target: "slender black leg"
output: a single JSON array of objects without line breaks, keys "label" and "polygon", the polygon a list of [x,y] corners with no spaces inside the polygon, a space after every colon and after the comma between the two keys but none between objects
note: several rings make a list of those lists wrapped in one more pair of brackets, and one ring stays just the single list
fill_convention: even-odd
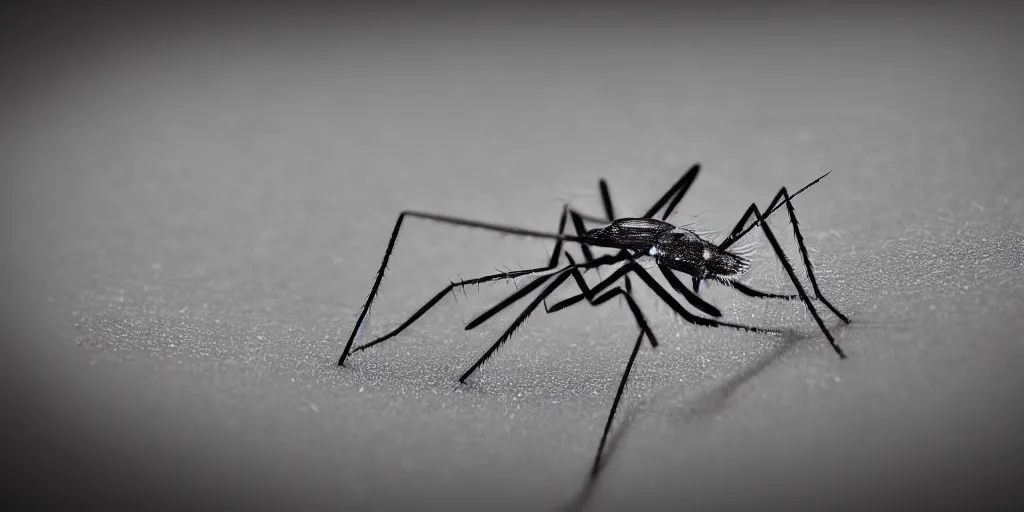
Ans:
[{"label": "slender black leg", "polygon": [[743,294],[755,298],[789,300],[797,300],[801,297],[797,294],[779,294],[761,291],[750,287],[736,280],[727,281],[727,284]]},{"label": "slender black leg", "polygon": [[[754,298],[767,299],[792,300],[800,300],[799,294],[780,294],[771,292],[767,292],[755,289],[737,280],[723,280],[722,282],[744,295]],[[696,290],[699,286],[700,280],[693,277],[693,289]]]},{"label": "slender black leg", "polygon": [[640,265],[635,262],[631,262],[623,267],[631,267],[633,272],[639,277],[665,302],[681,317],[688,322],[697,325],[712,327],[728,327],[758,333],[777,333],[778,331],[772,329],[750,326],[717,320],[698,316],[689,312]]},{"label": "slender black leg", "polygon": [[670,205],[662,216],[662,220],[668,217],[688,190],[697,176],[700,170],[700,164],[698,163],[692,166],[645,214],[643,218],[652,218],[668,201],[672,201]]},{"label": "slender black leg", "polygon": [[[549,274],[543,275],[533,279],[532,281],[515,292],[508,297],[479,315],[468,323],[464,329],[470,330],[480,325],[488,320],[508,307],[522,299],[527,295],[549,279],[557,275],[563,271],[559,271]],[[571,265],[562,269],[564,270],[570,267],[581,268],[587,269],[616,263],[628,259],[628,254],[617,254],[615,255],[608,255],[599,257],[592,261]]]},{"label": "slender black leg", "polygon": [[[704,313],[714,317],[721,317],[721,312],[714,306],[702,299],[694,293],[689,291],[669,269],[659,266],[659,267],[672,287],[681,293],[686,301]],[[582,294],[565,299],[559,303],[548,312],[555,311],[576,303],[583,299],[586,295],[586,289],[581,285]],[[628,274],[632,271],[632,267],[627,266],[623,266],[610,276],[609,280],[614,281],[613,277],[617,279],[622,276],[628,283]],[[756,290],[750,290],[757,293]],[[567,253],[567,258],[570,258]]]},{"label": "slender black leg", "polygon": [[696,172],[691,175],[692,176],[689,181],[685,182],[685,184],[679,188],[663,213],[661,220],[666,220],[671,215],[686,193],[692,184],[693,181],[696,177],[697,173]]},{"label": "slender black leg", "polygon": [[599,189],[601,194],[603,206],[605,211],[606,218],[609,222],[617,219],[614,209],[608,185],[604,179],[599,179]]},{"label": "slender black leg", "polygon": [[[562,250],[563,240],[559,239],[556,243],[551,257],[548,264],[544,267],[499,273],[451,283],[439,292],[402,324],[390,332],[368,343],[351,350],[350,354],[372,347],[399,334],[433,307],[449,292],[459,287],[504,279],[515,278],[551,270],[557,267]],[[571,211],[569,205],[565,204],[558,223],[557,234],[564,234],[568,216]],[[544,281],[532,283],[531,291]]]},{"label": "slender black leg", "polygon": [[[563,239],[558,239],[552,253],[549,263],[544,267],[499,273],[451,283],[439,292],[402,324],[390,332],[368,343],[351,350],[350,354],[372,347],[398,335],[433,307],[449,292],[458,287],[503,279],[513,278],[553,270],[558,264],[560,255],[562,251]],[[582,235],[585,231],[581,214],[571,209],[569,205],[565,203],[558,225],[557,234],[564,234],[568,215],[572,216],[575,229],[578,235]],[[520,297],[535,289],[546,281],[547,277],[542,276],[518,291],[516,296]],[[588,246],[582,244],[581,248],[588,263],[594,260]],[[603,189],[602,195],[607,198],[607,190]]]},{"label": "slender black leg", "polygon": [[[492,346],[458,379],[462,384],[500,348],[543,301],[569,277],[576,268],[602,265],[623,259],[624,255],[620,255],[598,258],[592,262],[581,264],[571,264],[558,272],[544,277],[555,277],[520,314]],[[770,330],[716,321],[693,315],[683,308],[639,265],[634,262],[629,262],[618,270],[591,291],[595,293],[609,286],[616,280],[631,271],[641,276],[643,280],[676,310],[678,314],[692,323],[710,326],[727,326],[755,332],[770,332]],[[521,294],[516,293],[469,324],[466,328],[470,329],[526,295],[529,291]],[[609,258],[610,262],[601,262],[602,258]]]},{"label": "slender black leg", "polygon": [[[686,310],[641,266],[634,261],[630,261],[596,286],[581,293],[583,297],[591,296],[608,287],[618,279],[630,272],[637,274],[649,287],[679,315],[685,320],[696,325],[712,327],[729,327],[759,333],[778,332],[774,330],[720,321],[694,315]],[[458,379],[461,384],[490,358],[498,348],[508,340],[515,331],[550,294],[566,280],[579,265],[569,265],[557,273],[553,274],[554,278],[520,314],[492,346]],[[627,297],[624,290],[614,290],[600,299],[607,300],[619,293]],[[557,304],[552,310],[562,309]],[[644,330],[645,321],[640,329]]]},{"label": "slender black leg", "polygon": [[[466,329],[470,330],[481,324],[507,307],[521,299],[546,281],[551,275],[539,277],[501,302],[485,312],[467,324]],[[573,267],[594,268],[624,260],[628,257],[628,253],[621,251],[615,256],[604,256],[595,259],[587,244],[580,244],[585,261],[584,265],[578,265],[572,260]],[[570,208],[566,203],[559,223],[558,234],[564,233],[565,223],[567,215],[571,217],[577,236],[583,236],[586,230],[583,222],[585,219],[596,220]],[[603,179],[599,183],[606,213],[611,212],[611,204],[607,186]],[[561,240],[556,245],[547,270],[553,269],[557,265],[561,247]],[[626,284],[628,289],[629,283],[627,278]]]},{"label": "slender black leg", "polygon": [[671,269],[659,264],[659,269],[671,287],[680,293],[685,299],[689,303],[706,314],[715,317],[721,317],[721,313],[717,308],[700,298],[695,292],[691,292],[678,278]]},{"label": "slender black leg", "polygon": [[598,293],[611,286],[616,280],[629,273],[634,273],[643,280],[660,299],[669,305],[672,310],[684,320],[693,324],[708,327],[728,327],[758,333],[775,333],[779,332],[773,329],[749,326],[702,317],[689,312],[639,264],[634,261],[629,261],[595,286],[575,296],[568,297],[550,307],[550,311],[556,311],[577,303],[594,294]]},{"label": "slender black leg", "polygon": [[[682,312],[684,319],[692,322],[694,317],[690,315],[662,288],[640,266],[632,262],[619,269],[606,279],[593,288],[589,288],[576,268],[570,269],[582,291],[578,296],[561,301],[550,308],[545,307],[550,314],[580,301],[580,297],[584,297],[593,305],[598,305],[609,300],[616,295],[621,295],[626,298],[640,326],[640,333],[635,343],[612,404],[595,457],[591,472],[592,476],[596,476],[600,469],[601,458],[615,415],[644,336],[648,336],[653,346],[657,346],[647,322],[629,294],[621,288],[615,288],[602,295],[595,298],[599,290],[609,285],[630,272],[641,272],[640,277],[678,312]],[[749,329],[744,326],[739,326],[707,320],[721,325]],[[571,255],[565,255],[571,262]]]},{"label": "slender black leg", "polygon": [[797,290],[800,297],[835,351],[842,358],[846,357],[843,351],[839,348],[831,334],[827,329],[809,297],[795,274],[792,266],[762,214],[757,208],[756,204],[752,204],[751,208],[765,235]]},{"label": "slender black leg", "polygon": [[554,278],[541,292],[520,314],[499,338],[488,349],[459,379],[459,383],[465,383],[466,379],[489,359],[512,335],[515,331],[532,313],[542,301],[567,279],[570,275],[568,271],[571,266],[557,273]]},{"label": "slender black leg", "polygon": [[[473,329],[527,295],[539,286],[552,275],[538,277],[525,287],[517,291],[473,320],[466,326],[467,330]],[[581,244],[581,250],[585,261],[585,265],[577,265],[573,260],[572,264],[581,268],[593,268],[622,261],[629,257],[628,252],[622,251],[613,256],[604,256],[595,259],[588,246]],[[563,219],[567,212],[572,219],[574,227],[578,236],[582,236],[586,230],[583,220],[602,221],[569,209],[567,204],[563,211]],[[599,183],[599,187],[605,212],[609,222],[615,219],[614,209],[606,181],[602,179]],[[625,280],[626,291],[631,292],[631,284],[627,276]],[[557,254],[552,254],[552,266],[557,265]],[[559,224],[559,234],[564,226],[564,221]],[[579,296],[578,300],[582,300],[583,296]],[[556,245],[556,250],[561,246]]]},{"label": "slender black leg", "polygon": [[535,238],[554,239],[560,241],[566,241],[582,242],[579,238],[574,236],[538,231],[442,215],[412,211],[402,211],[398,217],[383,258],[370,292],[363,306],[347,342],[339,359],[338,365],[343,366],[345,361],[351,350],[353,342],[376,296],[395,245],[405,216],[420,218],[441,223],[479,228],[495,232]]},{"label": "slender black leg", "polygon": [[584,282],[580,285],[581,293],[561,300],[550,306],[545,305],[545,308],[548,313],[552,313],[586,300],[592,298],[610,286],[616,281],[630,273],[633,269],[627,264],[616,269],[613,273],[593,287],[590,287]]},{"label": "slender black leg", "polygon": [[[599,186],[606,217],[608,222],[612,222],[617,219],[608,184],[604,179],[599,179]],[[631,293],[632,289],[632,285],[627,275],[624,280],[625,289],[627,293]],[[583,234],[578,232],[578,235]]]},{"label": "slender black leg", "polygon": [[[618,262],[628,258],[628,254],[609,255],[596,258],[592,261],[578,264],[571,260],[571,256],[566,253],[567,258],[570,258],[571,264],[554,273],[540,276],[502,301],[481,314],[466,325],[465,330],[473,329],[492,317],[523,298],[549,279],[554,278],[542,291],[521,313],[517,318],[499,338],[459,379],[459,383],[464,383],[466,379],[489,359],[511,336],[515,331],[550,294],[569,277],[569,271],[581,268],[593,268]],[[640,309],[635,309],[634,314],[638,313]],[[643,322],[641,327],[647,324]]]},{"label": "slender black leg", "polygon": [[[587,300],[594,306],[600,305],[618,295],[624,296],[638,324],[640,331],[633,348],[608,415],[592,468],[591,474],[596,476],[599,470],[601,458],[613,420],[644,336],[647,336],[653,348],[658,346],[656,338],[640,309],[633,299],[630,293],[622,288],[617,287],[598,297],[592,297],[595,295],[586,283],[578,269],[572,267],[570,271]],[[567,253],[566,258],[572,261],[571,256]],[[554,312],[545,306],[548,313]]]},{"label": "slender black leg", "polygon": [[613,420],[636,358],[645,333],[642,330],[635,342],[619,385],[610,410],[608,416],[601,438],[591,471],[591,476],[596,476],[600,469],[600,464],[601,458]]},{"label": "slender black leg", "polygon": [[[797,196],[788,194],[787,189],[784,187],[779,190],[765,211],[772,212],[780,208],[785,204],[807,275],[810,282],[816,298],[822,302],[833,314],[845,323],[849,324],[850,320],[829,302],[821,291],[813,271],[813,267],[802,235],[792,202],[792,198]],[[758,220],[747,229],[742,229],[750,218],[755,212],[755,205],[752,205],[744,214],[727,239],[719,247],[725,249],[762,221]],[[801,192],[824,178],[827,174],[801,189],[797,193]],[[740,292],[754,297],[744,290],[737,287]],[[761,215],[766,218],[770,213]]]},{"label": "slender black leg", "polygon": [[817,299],[827,306],[835,316],[839,318],[845,323],[849,324],[850,320],[833,306],[824,296],[820,289],[813,271],[813,267],[803,238],[791,199],[784,186],[777,194],[783,197],[783,201],[787,208],[790,219],[803,261],[808,278],[811,284]]},{"label": "slender black leg", "polygon": [[[583,219],[579,214],[575,212],[570,213],[574,228],[577,234],[581,235],[586,232]],[[581,245],[580,249],[585,261],[592,261],[594,258],[589,246],[585,245]]]},{"label": "slender black leg", "polygon": [[[747,233],[756,227],[760,223],[756,221],[745,229],[744,228],[747,222],[754,213],[749,209],[741,218],[730,234],[718,247],[722,249],[726,249],[741,238]],[[781,198],[781,190],[761,215],[766,219],[781,206],[778,202]],[[823,179],[831,173],[831,170],[800,189],[789,197],[790,199],[794,198],[798,195]]]},{"label": "slender black leg", "polygon": [[652,348],[657,348],[658,344],[657,338],[639,307],[631,295],[621,287],[615,287],[604,294],[591,300],[588,296],[588,302],[593,306],[598,306],[620,295],[625,299],[640,329],[648,338]]},{"label": "slender black leg", "polygon": [[[455,288],[495,281],[503,279],[510,279],[541,272],[552,270],[554,265],[494,274],[450,283],[439,292],[400,325],[386,334],[365,344],[351,350],[350,355],[377,345],[398,335],[438,303],[441,299]],[[542,284],[543,280],[531,282],[529,291]]]},{"label": "slender black leg", "polygon": [[[617,296],[622,296],[626,301],[641,331],[647,335],[653,348],[657,347],[658,342],[645,317],[630,293],[621,287],[617,287],[599,296],[589,287],[578,268],[571,267],[569,271],[582,292],[568,303],[561,301],[554,308],[550,308],[545,304],[545,311],[550,314],[576,303],[583,297],[593,306],[598,306]],[[566,257],[571,263],[575,264],[570,254],[566,253]],[[626,277],[628,270],[620,273],[621,277]]]}]

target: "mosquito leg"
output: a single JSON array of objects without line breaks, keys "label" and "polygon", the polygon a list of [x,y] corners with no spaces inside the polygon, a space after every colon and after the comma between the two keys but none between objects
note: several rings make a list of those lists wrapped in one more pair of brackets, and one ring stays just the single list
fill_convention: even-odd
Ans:
[{"label": "mosquito leg", "polygon": [[756,204],[752,204],[750,208],[753,212],[765,235],[797,290],[800,297],[810,312],[812,316],[828,340],[833,349],[842,359],[846,356],[838,346],[817,312],[812,302],[795,274],[792,266],[771,229],[765,221],[765,219],[757,208]]},{"label": "mosquito leg", "polygon": [[[727,280],[722,282],[742,294],[753,298],[768,299],[791,300],[800,300],[799,294],[781,294],[770,292],[761,291],[751,287],[737,280]],[[698,288],[700,283],[699,279],[693,278],[693,287],[694,291]],[[682,293],[683,288],[678,288],[675,283],[672,287],[678,290]]]},{"label": "mosquito leg", "polygon": [[[727,237],[718,247],[723,250],[729,247],[758,225],[757,221],[743,229],[747,222],[753,214],[753,210],[748,209]],[[766,219],[782,206],[777,203],[781,198],[781,190],[765,210],[762,216]],[[798,195],[823,179],[831,173],[831,170],[803,187],[789,197],[790,199],[794,198]]]},{"label": "mosquito leg", "polygon": [[[579,264],[572,260],[570,255],[566,252],[566,257],[571,261],[570,265],[555,273],[540,276],[502,301],[481,314],[466,325],[465,330],[471,330],[520,300],[549,279],[554,278],[528,306],[497,341],[460,377],[459,382],[463,383],[477,369],[503,344],[510,338],[512,334],[553,291],[565,281],[570,274],[568,271],[575,270],[579,268],[594,268],[619,262],[629,258],[628,253],[621,252],[615,255],[605,255],[590,261]],[[617,278],[624,274],[618,274]]]},{"label": "mosquito leg", "polygon": [[[617,219],[612,199],[610,193],[610,189],[605,179],[599,179],[599,188],[606,217],[608,222],[612,222]],[[632,285],[627,275],[624,280],[626,293],[632,293]],[[583,235],[578,230],[577,235]]]},{"label": "mosquito leg", "polygon": [[659,269],[671,287],[680,293],[686,301],[706,314],[715,317],[721,317],[721,313],[717,308],[700,298],[695,292],[691,292],[679,279],[671,269],[659,264]]},{"label": "mosquito leg", "polygon": [[[549,309],[545,302],[545,311],[550,314],[574,304],[585,298],[593,306],[598,306],[617,296],[622,296],[626,301],[641,331],[647,335],[653,348],[658,346],[657,339],[642,312],[629,292],[619,286],[598,297],[598,293],[621,277],[625,277],[631,269],[618,269],[609,279],[603,280],[596,289],[589,287],[579,270],[575,267],[568,269],[582,292],[578,295],[569,299],[561,301]],[[571,263],[575,263],[567,252],[566,257]]]},{"label": "mosquito leg", "polygon": [[813,271],[812,264],[804,241],[790,196],[784,186],[777,195],[782,197],[787,209],[796,240],[802,257],[806,272],[815,294],[818,300],[825,304],[833,314],[847,324],[851,321],[833,306],[824,296],[820,289]]},{"label": "mosquito leg", "polygon": [[[828,175],[826,174],[801,189],[796,194],[790,195],[785,187],[781,188],[766,208],[767,214],[762,214],[763,218],[780,208],[785,204],[808,278],[811,283],[816,298],[822,302],[837,317],[845,323],[850,324],[850,319],[840,312],[826,299],[821,291],[814,274],[813,269],[792,203],[792,198],[801,192]],[[756,205],[751,205],[741,218],[729,236],[719,247],[723,249],[727,248],[752,228],[763,222],[762,220],[756,221],[745,230],[742,229],[755,213]],[[750,296],[759,296],[752,295],[740,287],[736,287],[738,291]]]},{"label": "mosquito leg", "polygon": [[[721,312],[716,307],[705,301],[695,294],[689,291],[669,269],[659,266],[671,286],[682,294],[686,301],[704,313],[717,318],[721,316]],[[583,293],[579,295],[562,300],[554,306],[549,308],[545,306],[549,313],[562,309],[578,302],[584,298],[588,298],[592,295],[581,275],[577,271],[573,273]],[[633,270],[625,266],[619,268],[609,279],[602,281],[596,291],[611,284],[615,278],[623,277],[628,283],[628,274]],[[572,261],[571,257],[567,253],[566,258]]]},{"label": "mosquito leg", "polygon": [[717,320],[696,315],[687,310],[639,264],[634,261],[630,261],[618,268],[613,274],[585,292],[565,299],[548,308],[549,312],[554,312],[577,303],[608,287],[616,280],[630,273],[636,274],[642,280],[677,314],[684,320],[692,324],[709,327],[728,327],[758,333],[774,333],[779,332],[773,329],[750,326]]},{"label": "mosquito leg", "polygon": [[[583,219],[577,212],[571,212],[571,217],[575,231],[579,236],[586,232]],[[592,261],[594,258],[589,246],[585,245],[581,245],[580,249],[585,261]]]},{"label": "mosquito leg", "polygon": [[681,317],[688,322],[697,325],[709,327],[728,327],[758,333],[778,333],[773,329],[750,326],[717,320],[699,316],[693,314],[688,311],[638,263],[631,261],[621,268],[631,268],[633,273],[642,279],[648,287],[665,302]]},{"label": "mosquito leg", "polygon": [[645,214],[643,218],[652,218],[671,198],[672,202],[666,210],[662,218],[664,219],[668,217],[688,190],[697,176],[700,170],[700,163],[692,165],[688,170]]},{"label": "mosquito leg", "polygon": [[[585,298],[593,305],[599,305],[618,295],[622,295],[627,301],[634,313],[640,328],[640,333],[637,338],[628,361],[611,407],[592,466],[591,475],[596,476],[600,469],[601,458],[616,413],[644,336],[648,336],[653,347],[657,346],[653,333],[630,294],[621,288],[615,288],[600,296],[594,297],[602,288],[631,272],[636,272],[664,300],[687,320],[702,325],[737,327],[741,329],[758,330],[758,329],[706,319],[699,319],[709,323],[701,323],[694,321],[700,318],[690,314],[663,289],[653,279],[642,267],[634,262],[630,262],[619,269],[606,279],[593,288],[589,288],[576,268],[572,268],[568,271],[573,274],[582,293],[577,296],[557,303],[554,307],[545,309],[550,313],[579,302],[580,298]],[[681,282],[676,281],[680,287],[685,289]],[[571,255],[566,254],[567,259],[572,260]]]},{"label": "mosquito leg", "polygon": [[621,295],[626,301],[642,333],[647,336],[652,348],[657,348],[658,344],[657,338],[639,307],[636,303],[632,296],[621,287],[617,287],[610,290],[604,294],[592,300],[588,298],[588,302],[593,306],[599,306],[617,296]]},{"label": "mosquito leg", "polygon": [[[523,288],[517,291],[473,320],[466,327],[467,331],[474,328],[527,295],[552,275],[539,277]],[[573,260],[571,265],[583,268],[596,268],[600,266],[618,262],[628,258],[628,253],[621,251],[616,256],[603,256],[595,258],[587,245],[581,243],[581,250],[585,260],[585,264],[579,265]],[[567,215],[572,217],[577,235],[582,236],[585,231],[583,220],[584,216],[572,209],[566,204],[563,209],[563,213],[559,225],[559,233],[563,232]],[[552,255],[549,265],[549,269],[553,269],[558,263],[561,247],[559,242],[555,247],[555,251]]]},{"label": "mosquito leg", "polygon": [[728,286],[732,287],[742,294],[755,298],[770,299],[793,300],[799,300],[800,296],[797,294],[779,294],[757,290],[746,285],[738,281],[727,281]]},{"label": "mosquito leg", "polygon": [[[525,286],[521,288],[502,301],[488,309],[472,320],[466,325],[465,329],[470,330],[480,325],[488,320],[492,317],[523,298],[542,284],[548,279],[558,275],[561,271],[537,277]],[[575,263],[563,269],[564,270],[571,267],[588,269],[616,263],[624,260],[628,258],[628,254],[619,254],[615,255],[608,255],[599,257],[590,262],[575,264]]]},{"label": "mosquito leg", "polygon": [[608,416],[601,438],[591,471],[591,476],[596,476],[600,469],[600,464],[601,458],[613,420],[630,374],[632,368],[639,351],[645,332],[641,331],[635,342],[619,385],[610,410]]},{"label": "mosquito leg", "polygon": [[[369,348],[381,343],[398,335],[433,307],[450,292],[456,288],[504,279],[510,279],[551,270],[555,266],[547,266],[495,274],[454,282],[445,287],[400,325],[386,334],[365,344],[351,350],[350,355]],[[544,282],[544,279],[532,281],[525,287],[526,291],[531,291]],[[557,266],[557,258],[553,260]]]},{"label": "mosquito leg", "polygon": [[599,188],[602,199],[602,203],[605,211],[606,218],[609,222],[613,221],[617,218],[614,209],[608,185],[605,179],[599,179]]},{"label": "mosquito leg", "polygon": [[596,295],[612,285],[619,279],[632,272],[632,268],[627,265],[625,265],[616,269],[613,273],[593,287],[586,284],[581,275],[576,279],[580,289],[581,293],[561,300],[550,307],[545,305],[546,313],[553,313],[560,310],[578,303],[589,298],[593,299]]},{"label": "mosquito leg", "polygon": [[666,220],[671,215],[686,193],[692,184],[698,173],[694,171],[689,180],[684,183],[677,191],[672,199],[669,203],[665,211],[662,215],[662,221]]},{"label": "mosquito leg", "polygon": [[[597,306],[618,295],[622,295],[626,300],[640,328],[640,332],[635,342],[612,404],[608,416],[595,457],[591,472],[592,476],[596,476],[599,471],[601,459],[614,418],[634,363],[645,335],[647,336],[653,348],[658,345],[654,334],[641,311],[628,291],[617,287],[598,297],[592,298],[596,293],[588,287],[579,270],[573,267],[570,271],[573,275],[583,294],[592,305]],[[566,254],[567,259],[572,260],[570,255]],[[613,282],[611,279],[606,282]]]},{"label": "mosquito leg", "polygon": [[[753,216],[755,205],[751,205],[745,212],[726,238],[718,245],[720,249],[725,250],[729,248],[743,236],[753,228],[756,223],[745,230],[743,229],[751,217]],[[696,276],[692,278],[692,287],[694,292],[698,291],[700,279]],[[774,199],[766,210],[769,216],[773,212],[776,207],[776,202]],[[742,293],[744,292],[737,287]]]},{"label": "mosquito leg", "polygon": [[[615,288],[600,296],[594,297],[598,292],[588,286],[577,268],[571,268],[571,272],[582,292],[580,296],[585,297],[591,305],[596,306],[608,301],[617,296],[621,295],[627,302],[640,328],[640,333],[636,340],[611,407],[601,438],[592,469],[592,475],[596,475],[599,470],[601,458],[613,420],[644,336],[646,335],[653,348],[657,347],[658,343],[654,334],[640,309],[629,292],[619,287]],[[611,283],[619,278],[614,275],[601,283]],[[568,306],[555,309],[549,309],[545,306],[548,314]],[[625,277],[629,269],[620,274]],[[570,255],[566,254],[567,259],[572,260]]]},{"label": "mosquito leg", "polygon": [[[555,277],[520,314],[499,338],[459,379],[459,383],[465,383],[466,379],[470,376],[500,348],[543,301],[569,277],[575,270],[583,265],[571,264],[558,272],[549,276]],[[590,296],[597,290],[606,287],[630,271],[638,273],[664,300],[670,301],[673,308],[685,319],[699,325],[718,326],[725,326],[757,332],[771,332],[770,330],[717,321],[695,316],[684,309],[639,265],[634,262],[629,262],[615,272],[596,287],[590,290]],[[624,291],[620,291],[624,296],[629,297],[628,302],[635,307],[635,303]],[[638,307],[634,312],[639,314],[638,318],[643,319]],[[609,293],[605,300],[610,299],[614,294]],[[647,322],[643,322],[641,326],[642,331]],[[510,304],[519,298],[510,301],[505,299]],[[478,324],[472,323],[466,329]],[[597,263],[599,259],[589,265]],[[571,256],[566,255],[571,261]],[[618,255],[611,258],[619,258]]]},{"label": "mosquito leg", "polygon": [[[643,280],[684,319],[692,323],[709,326],[724,326],[759,332],[770,331],[763,329],[750,327],[707,319],[690,314],[639,265],[634,262],[629,262],[593,288],[588,287],[576,268],[570,269],[582,291],[579,295],[562,301],[547,309],[549,313],[562,309],[576,303],[585,298],[593,305],[598,305],[609,300],[616,295],[624,295],[636,315],[641,331],[635,343],[612,404],[602,435],[591,471],[592,476],[596,476],[600,469],[601,457],[620,401],[644,336],[648,336],[653,346],[657,345],[651,331],[638,307],[627,292],[621,288],[615,288],[598,297],[594,298],[598,291],[631,272],[635,272]],[[571,256],[565,255],[571,262]]]},{"label": "mosquito leg", "polygon": [[[448,293],[457,287],[461,287],[504,279],[515,278],[551,270],[557,267],[562,250],[563,240],[557,240],[548,265],[542,267],[499,273],[451,283],[439,292],[397,328],[378,338],[368,343],[350,350],[350,354],[372,347],[398,335],[433,307]],[[558,224],[557,233],[562,235],[565,231],[567,217],[572,214],[579,233],[578,213],[570,209],[569,205],[565,204]],[[533,281],[524,288],[525,293],[531,291],[543,283],[545,279]],[[584,246],[585,256],[591,256],[586,246]],[[588,257],[587,262],[592,261],[593,257]]]},{"label": "mosquito leg", "polygon": [[568,267],[552,275],[556,276],[520,314],[499,338],[487,350],[459,379],[459,383],[465,383],[466,379],[488,360],[512,335],[515,331],[532,313],[542,301],[567,279],[570,275],[568,271],[571,267]]},{"label": "mosquito leg", "polygon": [[345,361],[351,350],[355,338],[377,294],[400,231],[403,222],[406,216],[424,219],[447,224],[478,228],[500,233],[537,238],[554,239],[560,242],[567,241],[582,242],[578,237],[532,230],[511,226],[507,226],[479,221],[429,213],[413,211],[402,211],[398,217],[370,292],[362,308],[338,362],[339,366],[343,366]]}]

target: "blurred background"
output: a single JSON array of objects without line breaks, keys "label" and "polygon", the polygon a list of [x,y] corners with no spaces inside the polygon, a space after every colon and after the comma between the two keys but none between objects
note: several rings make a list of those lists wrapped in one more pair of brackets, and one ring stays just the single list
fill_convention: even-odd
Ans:
[{"label": "blurred background", "polygon": [[[1020,9],[1001,4],[912,2],[842,5],[816,2],[612,3],[391,3],[321,6],[260,2],[27,3],[4,7],[0,131],[4,247],[2,307],[5,494],[37,501],[161,508],[316,507],[391,508],[425,506],[553,509],[563,506],[727,509],[760,506],[855,509],[896,504],[967,507],[1019,497],[1022,344],[1024,165]],[[685,325],[640,291],[663,347],[642,349],[621,409],[605,471],[592,483],[585,478],[635,332],[626,308],[612,303],[535,317],[463,388],[454,381],[515,316],[513,310],[469,333],[465,322],[516,288],[508,282],[448,298],[400,338],[334,366],[368,290],[399,210],[419,209],[545,230],[554,228],[564,201],[599,215],[598,177],[608,178],[619,216],[639,215],[695,161],[705,168],[672,220],[727,232],[752,201],[764,206],[782,185],[794,190],[831,169],[832,174],[795,201],[824,293],[854,321],[847,328],[826,317],[850,358],[838,360],[800,305],[751,301],[717,288],[707,296],[734,320],[788,329],[789,336],[763,337]],[[399,323],[451,279],[546,262],[550,244],[409,221],[371,317],[374,334]],[[788,286],[762,238],[749,282],[773,290]],[[787,220],[777,215],[772,224],[796,254]]]}]

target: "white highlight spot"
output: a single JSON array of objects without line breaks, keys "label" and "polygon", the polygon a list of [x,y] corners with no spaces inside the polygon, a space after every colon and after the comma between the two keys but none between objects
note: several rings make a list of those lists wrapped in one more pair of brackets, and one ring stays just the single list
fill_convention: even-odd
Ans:
[{"label": "white highlight spot", "polygon": [[709,250],[705,248],[702,253],[703,259],[707,260],[708,259],[711,257],[711,254]]},{"label": "white highlight spot", "polygon": [[660,252],[656,246],[652,246],[649,250],[649,255],[652,256],[656,256],[661,253]]}]

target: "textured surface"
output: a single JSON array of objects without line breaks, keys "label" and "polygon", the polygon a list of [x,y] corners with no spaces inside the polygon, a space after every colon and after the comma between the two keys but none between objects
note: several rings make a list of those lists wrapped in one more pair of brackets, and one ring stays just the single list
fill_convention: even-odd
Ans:
[{"label": "textured surface", "polygon": [[[1008,491],[1020,460],[1024,277],[1023,83],[1009,18],[865,13],[796,16],[767,13],[763,16],[707,13],[650,20],[603,18],[537,25],[484,14],[470,22],[441,21],[352,24],[294,16],[261,23],[168,24],[153,32],[124,30],[56,53],[62,58],[35,67],[8,96],[2,141],[9,248],[8,358],[16,363],[10,405],[24,411],[37,451],[26,480],[59,481],[92,497],[160,502],[391,505],[432,502],[467,508],[497,497],[504,506],[554,508],[580,498],[596,509],[615,509],[636,498],[651,506],[746,507],[761,503],[866,505],[896,498],[974,500]],[[796,201],[824,292],[855,322],[834,332],[850,357],[840,362],[799,305],[750,301],[716,288],[707,294],[731,319],[794,330],[776,337],[697,328],[676,321],[647,294],[640,295],[664,346],[641,351],[604,473],[590,489],[584,479],[635,331],[626,308],[617,302],[534,317],[464,388],[454,381],[513,318],[508,313],[471,332],[461,330],[470,317],[515,288],[506,282],[447,299],[400,338],[352,358],[348,369],[334,366],[376,269],[398,210],[412,208],[552,230],[563,200],[598,214],[597,177],[608,178],[621,216],[640,213],[695,160],[705,168],[674,220],[727,231],[752,200],[764,205],[782,184],[796,189],[830,168],[834,173]],[[372,316],[374,333],[396,324],[452,278],[545,261],[549,244],[409,221]],[[761,235],[750,282],[779,290],[786,284]],[[783,216],[772,223],[795,254]]]}]

